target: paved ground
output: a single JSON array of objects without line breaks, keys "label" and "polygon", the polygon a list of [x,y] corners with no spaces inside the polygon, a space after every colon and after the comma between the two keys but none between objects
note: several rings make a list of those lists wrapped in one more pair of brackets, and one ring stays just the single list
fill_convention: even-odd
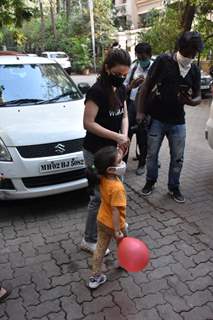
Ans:
[{"label": "paved ground", "polygon": [[143,239],[149,247],[151,254],[150,265],[142,272],[129,274],[123,271],[119,272],[114,269],[115,245],[111,244],[112,254],[105,259],[105,267],[110,281],[93,293],[86,287],[91,259],[89,255],[79,250],[86,214],[87,195],[85,191],[66,194],[42,199],[0,203],[0,246],[1,250],[0,261],[0,278],[4,285],[12,284],[13,292],[7,302],[0,305],[0,320],[75,320],[189,320],[213,320],[213,204],[213,151],[208,146],[204,138],[204,129],[209,110],[208,101],[197,109],[187,109],[188,135],[184,168],[182,176],[183,190],[187,199],[184,205],[176,204],[167,196],[167,186],[168,152],[166,142],[163,146],[160,158],[162,166],[157,187],[153,195],[148,198],[143,198],[140,193],[145,178],[136,177],[134,171],[136,164],[131,160],[126,180],[128,196],[128,218],[130,235]]}]

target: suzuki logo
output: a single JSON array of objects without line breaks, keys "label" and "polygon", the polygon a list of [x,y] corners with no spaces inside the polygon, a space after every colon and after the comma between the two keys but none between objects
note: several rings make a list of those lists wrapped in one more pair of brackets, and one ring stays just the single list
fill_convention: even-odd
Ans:
[{"label": "suzuki logo", "polygon": [[66,150],[64,145],[62,144],[57,144],[54,148],[56,153],[61,154],[63,154],[65,151]]}]

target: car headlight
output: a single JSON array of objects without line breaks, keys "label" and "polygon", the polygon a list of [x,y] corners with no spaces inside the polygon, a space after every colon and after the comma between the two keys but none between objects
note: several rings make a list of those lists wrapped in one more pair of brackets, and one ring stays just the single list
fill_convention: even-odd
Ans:
[{"label": "car headlight", "polygon": [[0,140],[0,161],[12,161],[12,158],[7,148],[1,139]]}]

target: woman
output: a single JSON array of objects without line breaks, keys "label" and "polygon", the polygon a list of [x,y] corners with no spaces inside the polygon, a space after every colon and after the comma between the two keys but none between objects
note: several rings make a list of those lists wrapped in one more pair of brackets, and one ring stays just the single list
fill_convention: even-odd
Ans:
[{"label": "woman", "polygon": [[[128,72],[131,62],[129,54],[125,51],[121,49],[115,49],[110,51],[103,64],[103,68],[97,81],[90,89],[87,94],[85,102],[84,123],[84,128],[87,130],[84,142],[84,154],[85,162],[87,167],[92,167],[94,162],[94,155],[97,151],[106,146],[117,146],[124,150],[128,148],[129,139],[128,138],[128,118],[126,102],[126,91],[123,83]],[[100,196],[98,188],[90,187],[90,199],[88,207],[88,214],[84,237],[81,243],[81,249],[92,253],[96,250],[97,234],[97,229],[96,220],[98,211],[100,204]],[[105,252],[108,254],[109,250]]]}]

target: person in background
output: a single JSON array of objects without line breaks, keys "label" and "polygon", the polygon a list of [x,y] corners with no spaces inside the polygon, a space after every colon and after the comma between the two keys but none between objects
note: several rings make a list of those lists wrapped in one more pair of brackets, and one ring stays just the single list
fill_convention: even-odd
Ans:
[{"label": "person in background", "polygon": [[211,66],[209,70],[209,73],[211,76],[213,80],[213,66]]},{"label": "person in background", "polygon": [[117,49],[121,49],[121,47],[118,41],[114,41],[111,46],[111,48],[112,50]]},{"label": "person in background", "polygon": [[99,209],[97,218],[98,234],[98,239],[96,249],[93,256],[92,271],[92,276],[90,277],[88,286],[93,290],[105,282],[107,279],[106,275],[101,273],[101,268],[104,256],[107,249],[112,238],[115,238],[118,244],[123,237],[127,235],[125,218],[126,220],[126,195],[124,186],[119,177],[124,176],[126,168],[126,163],[122,161],[123,155],[122,151],[114,146],[108,146],[101,149],[95,154],[94,163],[94,167],[90,169],[90,173],[88,175],[88,180],[93,184],[100,183],[101,204]]},{"label": "person in background", "polygon": [[[135,54],[137,58],[132,64],[126,79],[124,83],[127,89],[128,97],[127,103],[129,122],[129,130],[128,135],[131,142],[133,134],[136,133],[136,148],[139,152],[138,157],[138,166],[136,171],[136,175],[142,175],[145,171],[145,167],[147,152],[147,130],[146,119],[144,119],[143,124],[140,126],[137,125],[136,118],[136,99],[139,88],[143,83],[147,75],[148,71],[152,64],[151,55],[152,57],[152,51],[151,46],[147,43],[138,43],[135,48]],[[127,155],[124,160],[127,161],[129,155]]]},{"label": "person in background", "polygon": [[[84,127],[86,130],[86,135],[83,146],[84,158],[87,167],[92,167],[94,163],[94,155],[97,151],[106,146],[113,146],[121,148],[125,152],[129,145],[128,130],[128,119],[126,101],[126,89],[123,83],[128,73],[131,62],[129,54],[125,51],[121,49],[114,49],[109,52],[103,64],[103,68],[97,81],[89,90],[86,95],[84,117]],[[96,220],[98,211],[100,204],[100,196],[98,188],[90,186],[90,199],[88,207],[88,214],[86,224],[85,233],[81,243],[81,249],[92,253],[96,250],[97,234],[97,229]],[[105,254],[109,253],[108,248]]]},{"label": "person in background", "polygon": [[180,175],[183,164],[186,132],[184,105],[195,106],[199,105],[201,101],[200,84],[200,71],[197,65],[193,63],[196,54],[203,49],[203,43],[199,32],[188,32],[182,34],[177,42],[177,51],[172,55],[162,54],[155,60],[148,73],[141,96],[137,119],[140,123],[148,112],[152,119],[148,135],[147,173],[146,183],[142,190],[142,195],[147,196],[151,194],[158,177],[158,156],[161,145],[165,136],[167,137],[170,151],[170,162],[168,182],[169,193],[174,200],[180,204],[186,201],[180,190]]}]

